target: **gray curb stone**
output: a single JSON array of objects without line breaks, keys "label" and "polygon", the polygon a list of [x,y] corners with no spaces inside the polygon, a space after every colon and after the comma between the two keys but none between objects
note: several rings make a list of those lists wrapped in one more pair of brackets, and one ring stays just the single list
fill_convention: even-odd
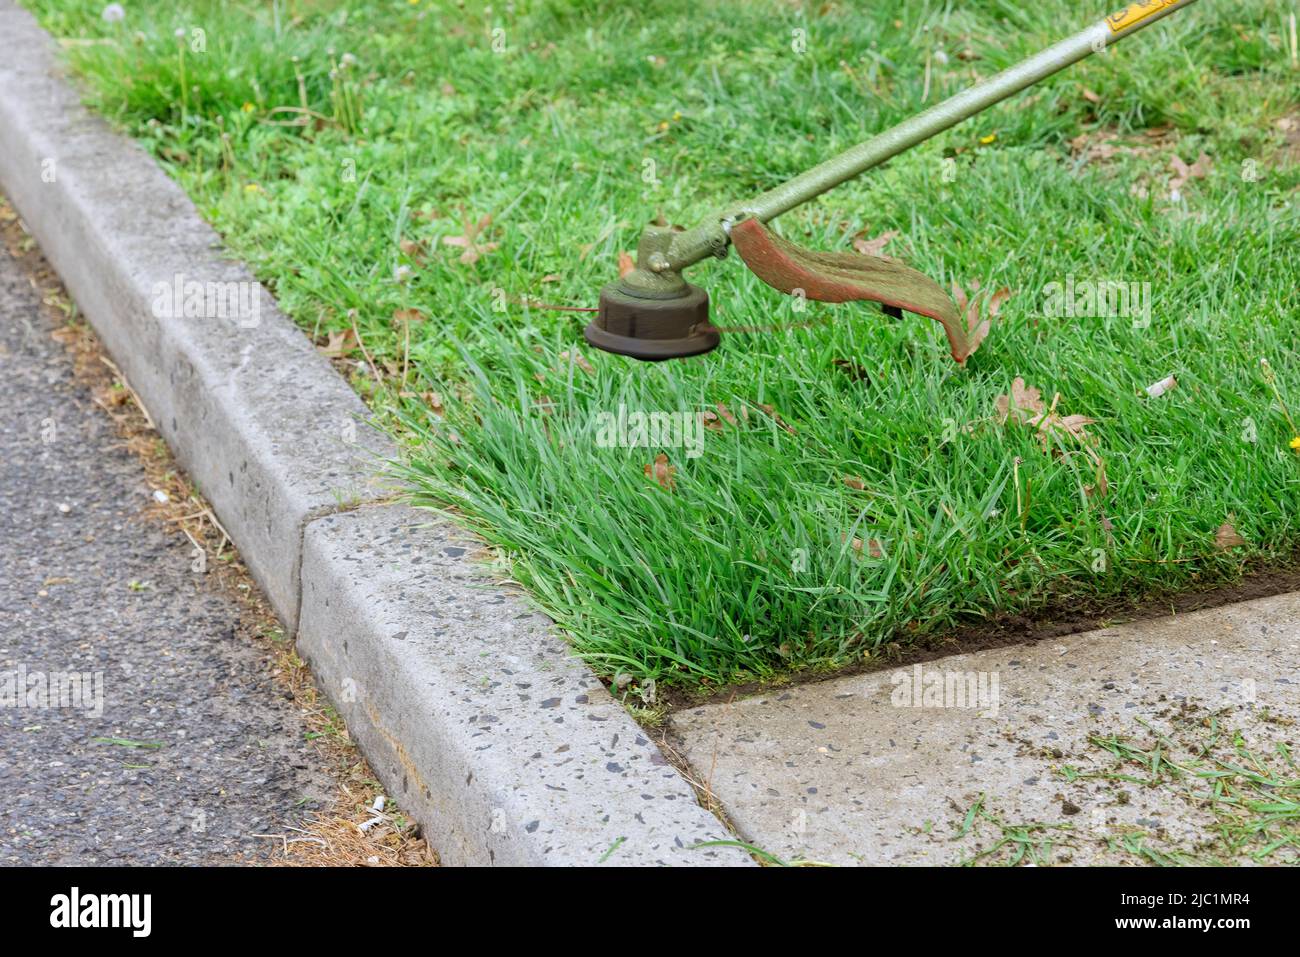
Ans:
[{"label": "gray curb stone", "polygon": [[393,454],[390,443],[366,424],[368,410],[259,285],[248,286],[258,306],[241,320],[155,316],[157,287],[183,281],[254,283],[245,267],[222,257],[219,239],[180,190],[144,152],[83,108],[75,91],[59,75],[55,44],[26,11],[0,0],[0,184],[138,395],[178,459],[210,503],[288,629],[296,625],[300,532],[308,518],[337,509],[342,502],[376,499],[386,494],[375,478],[375,459]]},{"label": "gray curb stone", "polygon": [[401,805],[425,823],[443,860],[456,864],[579,865],[748,864],[750,858],[735,848],[690,849],[699,842],[729,838],[716,818],[699,805],[690,786],[584,665],[572,657],[547,618],[527,609],[513,594],[484,580],[480,545],[447,523],[404,506],[375,506],[313,521],[304,536],[303,597],[299,647],[320,682],[343,690],[336,703],[378,774],[386,781],[401,781],[391,792]]},{"label": "gray curb stone", "polygon": [[367,408],[259,286],[255,321],[169,317],[154,307],[159,282],[253,282],[245,267],[222,257],[220,242],[183,193],[145,153],[89,113],[59,72],[54,41],[12,0],[0,0],[0,186],[151,414],[176,457],[206,497],[314,671],[385,786],[419,823],[444,862],[469,864],[752,865],[737,848],[690,849],[693,844],[730,836],[601,684],[552,632],[550,622],[484,576],[473,540],[404,506],[377,504],[393,492],[378,477],[377,461],[394,455],[392,443],[366,424]]}]

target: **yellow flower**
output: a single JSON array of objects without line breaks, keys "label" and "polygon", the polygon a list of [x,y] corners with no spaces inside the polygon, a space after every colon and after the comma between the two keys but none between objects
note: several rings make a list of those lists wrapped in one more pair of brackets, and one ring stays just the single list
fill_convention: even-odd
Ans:
[{"label": "yellow flower", "polygon": [[1296,436],[1289,443],[1290,447],[1294,450],[1300,451],[1300,436]]},{"label": "yellow flower", "polygon": [[256,107],[252,102],[246,102],[242,105],[241,110],[246,113],[251,113],[255,111]]},{"label": "yellow flower", "polygon": [[980,138],[979,142],[984,145],[988,145],[993,143],[997,139],[996,133],[994,133]]},{"label": "yellow flower", "polygon": [[245,192],[250,194],[260,192],[261,190],[260,186],[256,183],[246,183],[243,188]]}]

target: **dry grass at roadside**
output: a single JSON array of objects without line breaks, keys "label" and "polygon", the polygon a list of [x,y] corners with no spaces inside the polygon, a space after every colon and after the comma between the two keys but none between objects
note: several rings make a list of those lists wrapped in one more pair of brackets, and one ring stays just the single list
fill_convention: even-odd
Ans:
[{"label": "dry grass at roadside", "polygon": [[[283,834],[260,835],[271,843],[268,863],[292,866],[436,866],[437,856],[418,835],[418,827],[388,801],[369,766],[353,744],[341,720],[317,688],[308,669],[285,634],[215,515],[171,456],[144,407],[78,311],[11,206],[0,199],[0,239],[23,267],[45,310],[58,325],[53,335],[71,354],[76,378],[112,422],[124,445],[138,460],[155,495],[144,516],[178,530],[203,557],[207,574],[216,576],[222,590],[236,598],[239,611],[238,634],[257,646],[275,683],[295,704],[316,757],[338,787],[330,805],[301,827],[286,827]],[[372,810],[380,797],[386,806],[381,814]]]}]

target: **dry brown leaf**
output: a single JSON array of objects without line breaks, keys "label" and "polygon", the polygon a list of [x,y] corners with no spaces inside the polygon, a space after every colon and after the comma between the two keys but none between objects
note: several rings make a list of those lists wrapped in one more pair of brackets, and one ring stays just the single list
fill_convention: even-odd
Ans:
[{"label": "dry brown leaf", "polygon": [[873,238],[862,238],[861,234],[853,240],[852,245],[853,249],[863,255],[889,259],[893,259],[884,255],[883,251],[885,247],[891,240],[899,235],[898,230],[891,230]]},{"label": "dry brown leaf", "polygon": [[1096,104],[1100,103],[1102,98],[1096,93],[1090,89],[1085,87],[1082,91],[1082,95],[1084,99],[1091,103]]},{"label": "dry brown leaf", "polygon": [[395,310],[392,315],[392,319],[395,324],[399,325],[403,323],[425,321],[428,317],[417,309],[409,308]]},{"label": "dry brown leaf", "polygon": [[849,488],[860,491],[865,490],[865,482],[861,477],[852,475],[843,475],[842,482]]},{"label": "dry brown leaf", "polygon": [[575,351],[571,353],[568,350],[560,352],[559,357],[563,362],[568,363],[571,361],[580,368],[584,373],[595,375],[595,370],[592,365],[581,352]]},{"label": "dry brown leaf", "polygon": [[701,419],[705,428],[715,432],[723,432],[725,423],[736,426],[739,424],[736,418],[722,402],[715,405],[717,412],[706,410],[701,414]]},{"label": "dry brown leaf", "polygon": [[399,250],[417,265],[424,265],[427,255],[427,248],[425,242],[421,240],[402,239],[399,243]]},{"label": "dry brown leaf", "polygon": [[549,274],[542,277],[540,281],[542,284],[560,282],[563,277],[559,274]]},{"label": "dry brown leaf", "polygon": [[1175,201],[1180,200],[1182,189],[1190,179],[1205,178],[1211,170],[1212,163],[1210,158],[1206,153],[1202,152],[1194,163],[1189,166],[1176,154],[1171,157],[1171,165],[1174,170],[1174,175],[1169,184],[1170,198]]},{"label": "dry brown leaf", "polygon": [[636,264],[634,258],[628,253],[624,251],[620,251],[618,257],[618,273],[620,278],[625,276],[636,268]]},{"label": "dry brown leaf", "polygon": [[442,242],[446,245],[457,247],[464,250],[458,260],[461,264],[470,265],[476,262],[481,256],[498,248],[500,243],[492,242],[482,242],[478,239],[486,228],[491,225],[493,217],[489,214],[484,216],[475,224],[466,219],[462,220],[463,234],[459,236],[444,236]]},{"label": "dry brown leaf", "polygon": [[341,358],[350,354],[357,347],[357,338],[353,328],[341,331],[332,331],[328,333],[328,340],[326,344],[317,346],[317,350],[323,355],[329,358]]},{"label": "dry brown leaf", "polygon": [[1018,376],[1013,381],[1009,394],[999,395],[995,401],[999,424],[1004,423],[1010,418],[1015,418],[1019,422],[1028,422],[1031,416],[1045,412],[1040,390],[1035,387],[1027,386],[1023,378]]},{"label": "dry brown leaf", "polygon": [[[864,540],[855,536],[850,543],[851,547],[856,554],[860,556],[865,552],[869,557],[877,559],[882,558],[884,553],[881,544],[878,540],[873,538]],[[847,535],[842,535],[842,540],[847,540]]]},{"label": "dry brown leaf", "polygon": [[1224,551],[1248,545],[1247,541],[1239,535],[1232,522],[1233,516],[1229,515],[1229,521],[1223,523],[1215,532],[1215,547],[1219,550]]},{"label": "dry brown leaf", "polygon": [[642,468],[645,476],[654,478],[661,488],[671,492],[675,487],[675,479],[676,467],[669,463],[668,456],[664,453],[658,453],[652,464],[647,464]]},{"label": "dry brown leaf", "polygon": [[1105,462],[1096,449],[1097,440],[1087,432],[1086,426],[1095,424],[1096,420],[1081,414],[1062,415],[1057,410],[1061,397],[1059,393],[1054,396],[1050,408],[1044,408],[1040,390],[1026,385],[1021,377],[1016,377],[1009,394],[999,395],[995,401],[998,422],[1004,424],[1010,421],[1036,429],[1036,437],[1044,452],[1051,453],[1055,450],[1052,443],[1053,437],[1074,439],[1094,466],[1095,483],[1084,488],[1087,495],[1105,497],[1108,493],[1109,486]]},{"label": "dry brown leaf", "polygon": [[756,407],[775,422],[781,428],[793,435],[797,433],[790,425],[783,420],[779,413],[777,413],[771,405],[759,404]]}]

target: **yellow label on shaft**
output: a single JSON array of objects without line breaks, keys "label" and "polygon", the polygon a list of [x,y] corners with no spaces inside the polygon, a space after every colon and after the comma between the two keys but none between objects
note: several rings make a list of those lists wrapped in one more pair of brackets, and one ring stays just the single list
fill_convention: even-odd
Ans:
[{"label": "yellow label on shaft", "polygon": [[1166,7],[1176,4],[1181,0],[1148,0],[1148,2],[1134,3],[1120,11],[1108,16],[1106,21],[1112,33],[1118,33],[1153,15]]}]

